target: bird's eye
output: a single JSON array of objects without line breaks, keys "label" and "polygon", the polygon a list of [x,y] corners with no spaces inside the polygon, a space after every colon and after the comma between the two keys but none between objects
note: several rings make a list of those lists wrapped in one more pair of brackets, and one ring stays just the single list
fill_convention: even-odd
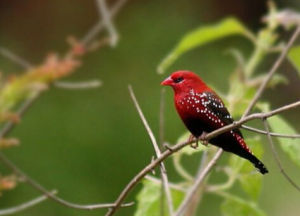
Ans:
[{"label": "bird's eye", "polygon": [[176,83],[181,83],[179,82],[183,81],[183,77],[177,77],[179,78],[175,78],[174,81]]}]

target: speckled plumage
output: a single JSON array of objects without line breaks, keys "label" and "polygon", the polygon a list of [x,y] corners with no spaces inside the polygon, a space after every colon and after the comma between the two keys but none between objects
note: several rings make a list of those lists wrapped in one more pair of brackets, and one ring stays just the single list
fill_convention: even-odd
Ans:
[{"label": "speckled plumage", "polygon": [[[175,107],[182,120],[191,133],[196,137],[200,137],[204,131],[207,133],[232,123],[233,119],[226,108],[223,102],[215,92],[211,89],[195,74],[189,71],[178,71],[171,74],[172,75],[162,82],[162,85],[168,85],[172,87],[175,93],[174,98]],[[252,162],[257,169],[263,174],[268,172],[263,163],[254,156],[246,144],[239,129],[234,129],[213,138],[209,141],[212,144],[222,148],[226,151],[231,152]]]}]

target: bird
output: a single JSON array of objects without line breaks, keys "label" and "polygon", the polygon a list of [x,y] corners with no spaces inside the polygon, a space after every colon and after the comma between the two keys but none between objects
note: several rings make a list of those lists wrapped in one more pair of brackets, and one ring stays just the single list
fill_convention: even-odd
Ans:
[{"label": "bird", "polygon": [[[220,128],[230,124],[234,121],[221,98],[196,74],[193,72],[185,70],[180,70],[173,73],[163,81],[160,84],[166,86],[171,86],[174,91],[174,101],[176,110],[186,127],[194,137],[199,139],[204,138],[206,134]],[[264,164],[251,152],[246,143],[241,132],[237,127],[227,132],[225,132],[209,140],[208,142],[216,146],[221,148],[225,151],[230,152],[250,161],[258,170],[262,174],[268,173],[268,171]]]}]

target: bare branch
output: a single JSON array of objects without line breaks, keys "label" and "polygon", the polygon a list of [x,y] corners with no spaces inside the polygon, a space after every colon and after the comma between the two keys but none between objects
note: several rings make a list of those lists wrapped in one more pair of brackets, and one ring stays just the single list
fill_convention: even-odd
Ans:
[{"label": "bare branch", "polygon": [[[180,191],[184,192],[188,191],[186,189],[176,184],[169,182],[169,184],[170,188]],[[146,179],[151,181],[157,184],[161,184],[161,180],[150,175],[146,175],[145,178]]]},{"label": "bare branch", "polygon": [[[36,198],[32,200],[17,206],[5,209],[1,209],[0,212],[0,216],[4,215],[8,215],[15,214],[29,208],[34,206],[46,200],[48,197],[44,195],[41,196]],[[57,192],[55,189],[54,191],[48,192],[51,194],[56,194]]]},{"label": "bare branch", "polygon": [[244,113],[243,116],[244,117],[248,115],[262,94],[266,87],[268,83],[278,68],[281,64],[288,52],[288,51],[295,41],[299,35],[300,33],[300,26],[298,26],[296,30],[294,32],[288,43],[284,48],[280,55],[268,73],[268,74],[263,82],[260,86],[251,102]]},{"label": "bare branch", "polygon": [[9,59],[15,63],[26,69],[28,69],[32,68],[32,66],[28,61],[13,53],[9,50],[2,47],[0,47],[0,55],[1,55]]},{"label": "bare branch", "polygon": [[[39,96],[42,93],[40,92],[35,92],[37,93],[33,95],[26,100],[21,106],[17,112],[18,117],[22,117],[26,111],[30,108]],[[10,121],[4,125],[0,132],[0,139],[4,138],[14,127],[16,124],[16,122],[14,121]]]},{"label": "bare branch", "polygon": [[[160,99],[159,116],[159,137],[160,149],[163,150],[164,148],[164,118],[165,96],[165,88],[162,88],[160,94]],[[161,187],[161,192],[162,196],[160,198],[160,216],[164,216],[165,214],[165,207],[164,209],[165,197],[163,196],[164,190],[164,185],[162,182]]]},{"label": "bare branch", "polygon": [[221,149],[219,149],[212,159],[207,165],[207,166],[203,168],[203,169],[200,173],[195,182],[188,192],[181,204],[178,210],[176,211],[175,216],[179,216],[183,213],[186,208],[190,203],[191,200],[197,191],[200,185],[203,181],[207,174],[208,174],[222,154],[223,150]]},{"label": "bare branch", "polygon": [[269,133],[270,133],[269,127],[266,119],[263,119],[264,126],[267,133],[268,142],[271,148],[273,156],[280,170],[280,171],[283,175],[288,181],[291,185],[299,191],[300,191],[300,187],[293,181],[285,171],[281,163],[278,155],[275,148],[272,138]]},{"label": "bare branch", "polygon": [[110,12],[109,12],[107,7],[106,2],[105,0],[95,0],[97,1],[98,9],[102,17],[104,25],[105,25],[110,35],[111,40],[110,41],[110,45],[113,47],[115,47],[117,44],[119,37],[116,29],[113,24],[111,19]]},{"label": "bare branch", "polygon": [[97,88],[101,86],[102,84],[103,83],[99,80],[90,80],[92,81],[76,82],[68,82],[58,81],[54,82],[54,86],[60,88],[66,89],[69,90],[73,90],[86,89]]},{"label": "bare branch", "polygon": [[[105,26],[103,19],[96,24],[96,25],[92,27],[88,33],[82,38],[81,43],[85,45],[86,45],[90,42],[94,40],[94,39],[97,35]],[[109,18],[111,19],[115,18],[114,17],[125,4],[127,0],[120,0],[115,3],[110,11]]]},{"label": "bare branch", "polygon": [[[161,155],[161,153],[158,145],[154,135],[138,103],[132,88],[129,84],[128,88],[129,88],[130,95],[138,112],[141,119],[145,127],[150,138],[156,153],[158,159]],[[163,162],[160,162],[161,173],[162,181],[166,196],[168,205],[169,212],[171,216],[173,215],[173,203],[171,194],[169,186],[168,179],[165,166]]]},{"label": "bare branch", "polygon": [[[203,195],[205,181],[203,179],[202,183],[199,184],[198,187],[195,192],[191,196],[189,200],[189,204],[185,207],[183,208],[184,203],[182,201],[178,209],[182,208],[185,216],[194,215],[201,200]],[[206,149],[203,153],[201,158],[196,177],[193,177],[193,182],[195,185],[195,178],[196,180],[198,176],[200,176],[203,169],[207,165],[209,161],[207,160],[208,158],[208,149]],[[189,189],[190,192],[193,185],[192,185]]]},{"label": "bare branch", "polygon": [[[293,139],[300,138],[300,134],[286,135],[288,134],[273,133],[271,132],[269,133],[271,136],[285,138],[289,138]],[[261,134],[268,135],[268,133],[266,131],[251,127],[245,125],[241,125],[241,128],[245,129],[249,131],[255,132]]]},{"label": "bare branch", "polygon": [[[171,155],[188,145],[197,141],[198,140],[194,139],[193,140],[180,143],[176,144],[171,148],[169,148],[163,152],[162,152],[161,156],[154,160],[138,173],[126,186],[120,194],[115,203],[115,207],[110,209],[105,216],[110,216],[114,214],[128,194],[143,177],[157,166],[163,161]],[[262,119],[267,118],[284,111],[300,106],[300,101],[295,103],[294,103],[281,107],[270,112],[264,113],[257,113],[249,115],[231,124],[218,129],[213,131],[209,133],[204,137],[208,140],[230,130],[238,127],[246,122],[256,119]]]},{"label": "bare branch", "polygon": [[[69,202],[60,198],[49,192],[42,186],[37,182],[31,178],[22,171],[7,158],[6,157],[1,151],[0,153],[0,161],[2,161],[4,165],[5,165],[27,182],[35,189],[42,193],[43,194],[47,197],[60,204],[70,208],[81,209],[86,210],[90,210],[102,208],[110,208],[115,207],[115,204],[108,203],[102,204],[81,205]],[[121,206],[126,207],[135,204],[132,202]]]},{"label": "bare branch", "polygon": [[159,118],[159,138],[161,139],[159,139],[161,147],[161,149],[163,149],[164,137],[164,128],[165,122],[164,118],[165,108],[165,88],[162,88],[161,91],[160,97],[160,101]]}]

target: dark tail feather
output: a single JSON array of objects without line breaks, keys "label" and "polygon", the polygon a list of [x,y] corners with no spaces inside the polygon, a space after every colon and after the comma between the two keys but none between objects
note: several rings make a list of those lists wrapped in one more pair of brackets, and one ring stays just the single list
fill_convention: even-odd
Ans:
[{"label": "dark tail feather", "polygon": [[254,166],[258,169],[260,173],[264,174],[268,173],[268,171],[264,164],[258,159],[253,155],[251,154],[249,154],[246,158],[254,164]]}]

